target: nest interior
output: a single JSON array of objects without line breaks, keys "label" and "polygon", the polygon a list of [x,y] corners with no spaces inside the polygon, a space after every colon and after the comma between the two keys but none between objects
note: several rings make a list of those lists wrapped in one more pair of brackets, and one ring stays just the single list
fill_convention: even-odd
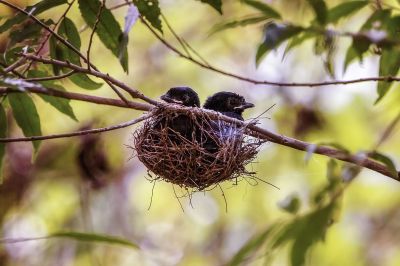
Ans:
[{"label": "nest interior", "polygon": [[260,146],[264,141],[246,135],[248,129],[220,120],[211,119],[208,114],[200,113],[194,113],[191,108],[176,110],[169,110],[158,107],[152,114],[134,134],[134,147],[139,159],[155,176],[149,175],[152,180],[162,179],[185,188],[193,188],[199,191],[226,180],[237,179],[242,176],[251,176],[255,173],[247,171],[244,166],[254,159]]}]

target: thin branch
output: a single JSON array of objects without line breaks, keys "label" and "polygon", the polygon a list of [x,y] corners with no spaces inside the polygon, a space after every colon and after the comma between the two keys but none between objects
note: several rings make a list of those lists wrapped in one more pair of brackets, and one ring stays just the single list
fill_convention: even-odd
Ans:
[{"label": "thin branch", "polygon": [[[62,91],[50,88],[36,87],[33,87],[25,89],[31,93],[42,94],[57,97],[73,100],[75,100],[87,102],[97,104],[113,106],[138,110],[145,111],[151,110],[152,106],[148,104],[129,101],[126,103],[120,100],[116,99],[107,98],[72,92]],[[0,88],[0,95],[5,95],[9,93],[26,93],[16,89],[4,88]]]},{"label": "thin branch", "polygon": [[129,93],[136,98],[141,99],[153,105],[157,105],[158,102],[144,95],[140,92],[138,90],[134,89],[120,81],[108,75],[93,69],[88,69],[71,63],[67,61],[62,61],[49,58],[44,58],[40,56],[31,55],[27,54],[19,54],[29,59],[46,64],[56,65],[68,68],[74,70],[78,72],[87,74],[92,75],[112,84],[124,90]]},{"label": "thin branch", "polygon": [[90,70],[90,52],[92,44],[94,34],[96,31],[97,26],[100,20],[100,17],[104,7],[105,7],[105,4],[106,0],[102,0],[104,1],[101,1],[101,4],[99,8],[98,12],[96,16],[96,20],[94,25],[90,36],[89,43],[87,51],[87,55],[88,67]]},{"label": "thin branch", "polygon": [[32,78],[28,78],[24,79],[25,81],[32,82],[44,81],[57,80],[65,78],[70,76],[75,73],[76,73],[76,70],[72,70],[64,74],[54,76],[44,77]]},{"label": "thin branch", "polygon": [[145,114],[147,115],[143,115],[138,118],[119,124],[112,126],[100,128],[85,130],[68,133],[61,134],[57,134],[42,136],[21,137],[19,138],[0,138],[0,143],[3,142],[22,142],[31,141],[44,140],[62,138],[72,137],[86,135],[91,134],[95,134],[103,132],[111,131],[123,128],[125,128],[138,123],[145,120],[150,117],[151,114]]},{"label": "thin branch", "polygon": [[[182,52],[177,48],[171,44],[163,37],[150,26],[145,20],[141,19],[142,23],[150,30],[155,37],[169,49],[181,57],[205,69],[230,77],[243,81],[258,85],[269,85],[281,87],[313,87],[333,85],[342,85],[375,81],[373,82],[382,81],[389,82],[400,81],[400,77],[387,76],[373,77],[363,78],[348,80],[341,80],[318,82],[277,82],[266,80],[259,80],[235,74],[216,67],[202,62],[190,56],[188,56]],[[342,35],[347,36],[351,36],[356,34],[342,33]]]},{"label": "thin branch", "polygon": [[382,135],[377,143],[374,148],[374,150],[376,150],[393,132],[397,125],[400,121],[400,111],[384,131]]}]

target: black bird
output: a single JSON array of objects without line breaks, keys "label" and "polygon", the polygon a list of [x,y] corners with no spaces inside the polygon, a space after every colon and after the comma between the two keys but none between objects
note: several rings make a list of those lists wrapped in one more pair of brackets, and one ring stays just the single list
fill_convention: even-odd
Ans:
[{"label": "black bird", "polygon": [[[163,100],[168,103],[178,104],[189,107],[200,107],[200,101],[197,93],[192,89],[188,87],[173,87],[168,90],[165,94],[160,97]],[[176,137],[176,133],[180,134],[183,137],[190,141],[191,141],[194,133],[194,127],[193,122],[186,114],[180,114],[168,121],[161,121],[161,127],[168,127],[173,132],[169,132],[170,138],[176,143],[178,138]]]},{"label": "black bird", "polygon": [[221,113],[230,117],[235,118],[242,121],[244,120],[242,116],[245,109],[254,107],[254,104],[246,102],[244,97],[235,93],[222,91],[215,94],[209,97],[206,101],[203,107],[206,109],[213,110]]},{"label": "black bird", "polygon": [[[244,120],[242,115],[245,109],[254,107],[254,104],[246,102],[245,98],[235,93],[222,91],[215,94],[209,97],[206,101],[203,107],[206,109],[213,110],[221,113],[225,115],[242,121]],[[235,136],[241,132],[237,130],[237,126],[234,126],[224,122],[225,121],[215,121],[211,124],[211,128],[212,135],[208,135],[204,141],[202,141],[202,147],[206,149],[209,153],[214,153],[218,151],[219,147],[218,143],[224,142],[227,139]]]}]

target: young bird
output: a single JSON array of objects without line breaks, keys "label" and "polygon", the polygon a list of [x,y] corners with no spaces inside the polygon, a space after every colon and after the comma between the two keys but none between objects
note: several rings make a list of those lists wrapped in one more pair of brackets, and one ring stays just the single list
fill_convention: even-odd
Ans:
[{"label": "young bird", "polygon": [[246,102],[246,100],[241,96],[235,93],[222,91],[224,92],[219,92],[209,97],[206,101],[203,107],[206,109],[213,110],[221,113],[230,117],[235,118],[242,121],[244,120],[242,116],[245,109],[254,107],[254,104]]},{"label": "young bird", "polygon": [[[173,87],[168,90],[165,94],[160,97],[164,102],[178,104],[189,107],[200,107],[200,101],[197,93],[192,89],[188,87]],[[161,121],[161,126],[170,128],[172,132],[169,133],[174,141],[178,139],[173,135],[179,134],[190,141],[192,140],[192,136],[194,133],[194,128],[193,124],[191,120],[188,116],[183,114],[180,114],[168,121]]]},{"label": "young bird", "polygon": [[[242,115],[245,109],[249,108],[254,107],[254,104],[246,102],[246,100],[241,96],[235,93],[222,91],[224,92],[219,92],[209,97],[206,101],[203,107],[206,109],[213,110],[221,113],[225,115],[242,121],[244,120]],[[213,132],[217,137],[217,142],[215,138],[209,136],[204,142],[203,140],[203,146],[208,152],[213,153],[217,152],[219,149],[219,145],[216,143],[220,143],[230,138],[235,137],[240,133],[237,129],[237,127],[224,122],[225,121],[214,121],[211,126]]]}]

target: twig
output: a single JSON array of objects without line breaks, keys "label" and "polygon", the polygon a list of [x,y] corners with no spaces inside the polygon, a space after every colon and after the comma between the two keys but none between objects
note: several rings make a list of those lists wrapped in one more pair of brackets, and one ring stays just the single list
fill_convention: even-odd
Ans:
[{"label": "twig", "polygon": [[[151,110],[152,106],[148,104],[129,101],[126,103],[120,100],[95,96],[90,95],[71,92],[62,91],[49,88],[37,87],[26,88],[31,93],[41,94],[68,99],[82,101],[97,104],[113,106],[138,110],[145,111]],[[25,93],[16,89],[5,88],[1,89],[0,87],[0,95],[4,94],[13,93]]]},{"label": "twig", "polygon": [[54,76],[44,77],[32,78],[28,78],[24,79],[25,81],[32,82],[44,81],[57,80],[65,78],[72,75],[72,74],[76,73],[76,70],[72,70],[64,74]]},{"label": "twig", "polygon": [[[400,81],[400,78],[391,76],[387,76],[373,77],[363,78],[348,80],[324,81],[325,82],[277,82],[265,80],[258,80],[243,76],[235,74],[213,66],[202,62],[190,56],[185,55],[185,54],[171,44],[150,26],[146,21],[142,19],[142,23],[150,30],[155,37],[169,49],[174,52],[181,57],[201,67],[217,73],[250,83],[258,85],[269,85],[281,87],[315,87],[333,85],[342,85],[358,83],[364,82],[379,81],[392,82],[396,81]],[[344,36],[350,36],[354,37],[355,34],[343,33]]]},{"label": "twig", "polygon": [[100,128],[85,130],[68,133],[59,134],[55,134],[43,136],[35,136],[16,138],[0,138],[0,142],[22,142],[31,141],[44,140],[62,138],[72,137],[86,135],[91,134],[95,134],[103,132],[111,131],[131,126],[149,118],[152,114],[145,114],[147,115],[143,115],[138,118],[119,124],[112,126]]},{"label": "twig", "polygon": [[400,121],[400,111],[397,115],[387,127],[384,131],[382,135],[377,143],[374,148],[375,151],[391,134],[394,130],[397,125]]},{"label": "twig", "polygon": [[94,34],[96,30],[98,23],[99,23],[101,14],[105,5],[106,0],[102,0],[104,1],[101,1],[101,4],[99,8],[98,12],[96,16],[96,20],[94,25],[90,36],[89,43],[87,51],[87,54],[88,68],[90,71],[90,52],[92,44]]}]

